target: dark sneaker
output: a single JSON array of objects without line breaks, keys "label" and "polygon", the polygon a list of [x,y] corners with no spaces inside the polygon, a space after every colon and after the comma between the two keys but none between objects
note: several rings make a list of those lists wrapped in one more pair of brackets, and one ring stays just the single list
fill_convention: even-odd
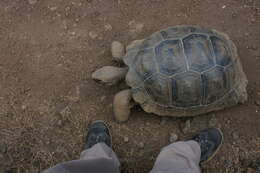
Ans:
[{"label": "dark sneaker", "polygon": [[223,140],[223,135],[220,129],[214,128],[208,128],[210,129],[206,129],[200,132],[191,139],[192,140],[194,140],[199,143],[199,144],[201,148],[201,156],[200,163],[206,162],[212,159],[218,151],[222,144]]},{"label": "dark sneaker", "polygon": [[86,143],[84,148],[87,149],[91,148],[93,146],[98,143],[102,143],[102,142],[106,144],[107,146],[111,147],[112,145],[112,143],[110,133],[108,128],[104,122],[102,121],[96,121],[90,125],[86,138]]}]

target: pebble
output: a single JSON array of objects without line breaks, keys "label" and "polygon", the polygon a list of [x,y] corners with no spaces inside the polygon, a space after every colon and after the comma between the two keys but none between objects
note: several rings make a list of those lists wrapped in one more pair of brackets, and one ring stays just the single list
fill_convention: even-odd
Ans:
[{"label": "pebble", "polygon": [[248,37],[249,35],[248,31],[247,33],[246,31],[245,36]]},{"label": "pebble", "polygon": [[109,24],[105,24],[104,27],[105,27],[105,31],[109,31],[112,30],[112,26]]},{"label": "pebble", "polygon": [[54,7],[50,7],[48,8],[52,11],[55,11],[57,8],[57,6],[52,6]]},{"label": "pebble", "polygon": [[141,33],[144,27],[144,24],[142,23],[137,22],[134,20],[133,20],[128,23],[130,32],[133,33]]},{"label": "pebble", "polygon": [[90,30],[89,35],[91,39],[95,39],[99,36],[98,35],[95,31],[91,31]]},{"label": "pebble", "polygon": [[232,18],[238,17],[237,16],[237,15],[234,11],[232,14]]},{"label": "pebble", "polygon": [[28,107],[26,105],[22,105],[21,108],[23,110],[24,110]]},{"label": "pebble", "polygon": [[58,126],[62,126],[62,120],[58,120],[57,124]]},{"label": "pebble", "polygon": [[65,108],[60,111],[60,114],[63,116],[61,117],[65,117],[64,118],[69,116],[71,114],[71,110],[69,106],[66,106]]},{"label": "pebble", "polygon": [[123,57],[125,53],[125,49],[123,44],[118,41],[113,41],[111,45],[111,51],[112,55],[115,59],[115,60],[119,61],[123,60],[121,58]]},{"label": "pebble", "polygon": [[124,137],[124,142],[127,142],[125,143],[129,142],[129,138],[128,137]]},{"label": "pebble", "polygon": [[76,34],[77,33],[73,31],[68,33],[70,33],[70,35],[75,36]]},{"label": "pebble", "polygon": [[178,135],[174,133],[171,133],[170,136],[169,141],[172,143],[177,141],[178,139]]},{"label": "pebble", "polygon": [[144,143],[142,142],[140,142],[139,145],[140,148],[144,148]]},{"label": "pebble", "polygon": [[37,3],[37,0],[28,0],[28,3],[31,5],[33,5]]}]

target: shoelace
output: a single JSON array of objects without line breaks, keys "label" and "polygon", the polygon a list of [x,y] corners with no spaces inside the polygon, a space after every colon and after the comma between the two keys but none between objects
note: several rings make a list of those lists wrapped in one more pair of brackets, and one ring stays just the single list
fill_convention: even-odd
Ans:
[{"label": "shoelace", "polygon": [[196,138],[195,136],[195,141],[197,141],[200,145],[202,151],[207,151],[211,148],[209,144],[210,144],[212,143],[208,140],[208,136],[207,135],[199,134]]},{"label": "shoelace", "polygon": [[196,138],[195,136],[195,140],[200,144],[201,150],[203,153],[209,151],[213,150],[215,145],[214,144],[213,142],[209,140],[207,135],[203,134],[199,134]]},{"label": "shoelace", "polygon": [[91,144],[93,144],[101,142],[105,142],[106,138],[106,135],[100,134],[102,135],[99,135],[95,136],[97,135],[92,135],[90,136]]}]

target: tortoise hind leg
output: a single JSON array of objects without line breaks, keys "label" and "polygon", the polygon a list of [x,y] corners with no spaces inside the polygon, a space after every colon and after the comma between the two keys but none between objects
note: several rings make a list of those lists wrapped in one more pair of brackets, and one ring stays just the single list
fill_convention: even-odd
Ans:
[{"label": "tortoise hind leg", "polygon": [[131,112],[131,108],[134,106],[132,98],[131,90],[130,89],[126,89],[126,90],[121,91],[115,95],[113,103],[114,118],[115,116],[116,121],[120,122],[124,122],[128,120]]},{"label": "tortoise hind leg", "polygon": [[247,83],[248,83],[246,79],[245,79],[241,81],[240,84],[236,89],[236,93],[238,96],[238,102],[243,104],[244,103],[247,101],[248,97],[247,91],[246,89]]}]

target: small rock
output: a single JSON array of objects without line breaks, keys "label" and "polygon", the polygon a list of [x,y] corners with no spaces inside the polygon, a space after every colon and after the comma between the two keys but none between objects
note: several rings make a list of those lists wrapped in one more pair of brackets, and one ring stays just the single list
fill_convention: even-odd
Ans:
[{"label": "small rock", "polygon": [[58,120],[57,124],[58,126],[62,126],[62,120]]},{"label": "small rock", "polygon": [[124,137],[124,142],[127,142],[125,143],[129,142],[129,138],[128,137]]},{"label": "small rock", "polygon": [[186,120],[185,123],[182,124],[182,128],[181,129],[184,134],[188,132],[190,130],[191,124],[190,126],[191,121],[190,120]]},{"label": "small rock", "polygon": [[68,24],[66,20],[63,20],[62,23],[62,28],[65,30],[69,29],[68,28]]},{"label": "small rock", "polygon": [[116,59],[114,60],[121,61],[122,61],[122,58],[125,54],[125,49],[123,44],[117,41],[113,41],[111,45],[111,50],[112,56]]},{"label": "small rock", "polygon": [[108,31],[112,30],[112,26],[109,24],[105,24],[105,26],[104,26],[106,31]]},{"label": "small rock", "polygon": [[257,20],[254,18],[252,18],[251,21],[253,23]]},{"label": "small rock", "polygon": [[64,119],[65,118],[67,117],[71,114],[71,110],[69,106],[66,106],[65,108],[60,111],[60,113]]},{"label": "small rock", "polygon": [[246,31],[245,36],[248,37],[249,35],[248,31],[247,33]]},{"label": "small rock", "polygon": [[232,14],[232,18],[238,17],[237,16],[237,15],[234,11]]},{"label": "small rock", "polygon": [[54,7],[50,7],[48,8],[52,11],[55,11],[57,8],[57,6],[52,6]]},{"label": "small rock", "polygon": [[28,2],[31,6],[32,5],[36,4],[38,0],[28,0]]},{"label": "small rock", "polygon": [[99,36],[98,35],[95,31],[91,31],[90,30],[89,35],[91,39],[95,39]]},{"label": "small rock", "polygon": [[178,139],[178,135],[174,133],[171,133],[170,136],[169,141],[172,143],[177,141]]},{"label": "small rock", "polygon": [[139,145],[140,148],[144,148],[144,143],[142,142],[140,142]]},{"label": "small rock", "polygon": [[134,34],[142,32],[143,28],[144,28],[144,24],[142,23],[137,22],[134,20],[133,20],[128,23],[130,32]]},{"label": "small rock", "polygon": [[72,31],[68,33],[72,36],[75,36],[76,34],[76,32],[74,31]]},{"label": "small rock", "polygon": [[23,105],[21,106],[22,110],[24,110],[28,107],[25,105]]},{"label": "small rock", "polygon": [[233,139],[235,140],[239,139],[239,135],[238,132],[234,131],[232,134]]}]

